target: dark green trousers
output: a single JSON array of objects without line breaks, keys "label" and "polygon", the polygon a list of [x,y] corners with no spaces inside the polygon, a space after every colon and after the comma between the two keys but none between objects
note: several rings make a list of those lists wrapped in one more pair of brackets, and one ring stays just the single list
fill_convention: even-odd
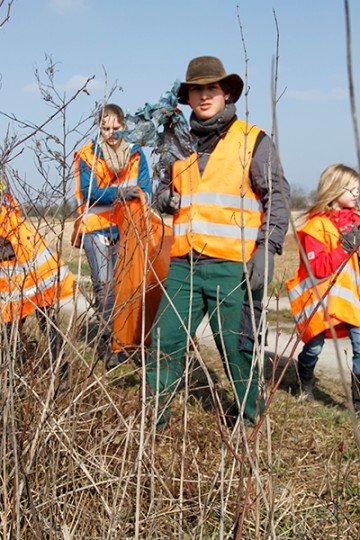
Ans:
[{"label": "dark green trousers", "polygon": [[[159,382],[160,404],[167,399],[184,372],[188,328],[192,338],[207,312],[209,320],[218,350],[224,360],[223,341],[230,370],[230,375],[234,383],[240,404],[244,403],[251,372],[253,345],[253,339],[243,338],[240,351],[239,346],[240,321],[243,307],[247,295],[243,264],[225,261],[194,265],[191,276],[191,265],[187,263],[172,262],[166,282],[166,290],[169,298],[163,294],[152,333],[152,345],[148,356],[147,373],[147,382],[151,394],[155,395],[157,372],[157,350],[160,350]],[[248,420],[254,421],[257,411],[261,413],[263,409],[263,402],[258,400],[258,366],[254,370],[245,404],[245,415]],[[159,425],[164,422],[164,418],[170,414],[168,410],[159,420]],[[221,324],[219,329],[219,310]]]}]

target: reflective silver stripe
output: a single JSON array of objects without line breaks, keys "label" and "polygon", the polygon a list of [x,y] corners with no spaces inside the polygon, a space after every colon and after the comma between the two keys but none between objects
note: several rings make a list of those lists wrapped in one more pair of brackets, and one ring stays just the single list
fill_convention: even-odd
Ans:
[{"label": "reflective silver stripe", "polygon": [[[306,305],[301,311],[301,312],[294,316],[295,321],[297,325],[299,325],[306,321],[313,313],[316,308],[319,304],[319,300],[317,298],[315,301],[310,304]],[[324,301],[323,299],[323,304],[326,309],[328,305],[328,297],[325,297]],[[322,305],[321,304],[318,308],[317,312],[319,312],[323,311]]]},{"label": "reflective silver stripe", "polygon": [[315,279],[317,278],[311,279],[309,276],[290,291],[288,293],[289,298],[290,302],[294,301],[297,298],[301,296],[305,293],[304,292],[313,288],[313,283],[318,284],[323,282],[327,280],[330,276],[327,277],[322,279]]},{"label": "reflective silver stripe", "polygon": [[348,263],[347,264],[344,269],[343,272],[345,271],[350,274],[352,281],[355,283],[356,287],[360,289],[360,277],[351,265],[352,264]]},{"label": "reflective silver stripe", "polygon": [[39,267],[50,259],[54,258],[54,254],[50,248],[45,247],[41,252],[32,259],[21,264],[16,263],[15,265],[6,267],[0,267],[0,278],[7,278],[21,275],[22,274],[30,273],[34,268]]},{"label": "reflective silver stripe", "polygon": [[[191,224],[192,225],[191,232],[198,234],[204,234],[210,236],[215,236],[227,238],[251,240],[256,240],[258,236],[258,228],[251,228],[247,227],[242,231],[240,227],[236,225],[227,225],[208,222],[196,221],[192,221]],[[174,237],[183,236],[187,234],[188,230],[188,223],[183,224],[176,224],[174,227]]]},{"label": "reflective silver stripe", "polygon": [[[323,304],[327,309],[329,298],[340,298],[348,303],[353,305],[356,309],[360,309],[360,299],[354,297],[354,293],[352,289],[348,289],[342,285],[338,285],[335,283],[331,288],[328,295],[322,300]],[[305,292],[313,289],[313,283],[310,277],[308,277],[288,293],[290,302],[300,297]],[[316,297],[311,304],[307,304],[299,313],[294,316],[297,325],[302,323],[311,316],[314,310],[321,301]],[[348,263],[343,269],[353,277],[357,277],[352,267]],[[327,278],[314,280],[316,284],[326,281],[330,277],[328,276]],[[319,305],[318,311],[323,311],[323,306]]]},{"label": "reflective silver stripe", "polygon": [[242,230],[239,226],[235,225],[227,225],[208,222],[196,221],[192,221],[192,232],[199,234],[204,234],[212,236],[219,236],[227,238],[232,238],[241,240],[243,238],[246,240],[256,240],[258,236],[259,229],[246,227]]},{"label": "reflective silver stripe", "polygon": [[[324,282],[330,278],[332,274],[324,278],[319,279],[313,278],[308,277],[300,283],[290,291],[288,293],[289,298],[291,302],[304,294],[304,292],[313,288],[315,282],[316,286],[317,285]],[[351,280],[355,283],[356,287],[360,288],[360,278],[354,270],[352,266],[348,262],[342,271],[342,273],[348,273]],[[339,288],[343,289],[344,287],[335,284],[331,290],[331,295],[333,295],[333,291]]]},{"label": "reflective silver stripe", "polygon": [[23,298],[30,298],[36,294],[44,291],[52,287],[66,278],[69,273],[67,266],[63,266],[59,268],[59,272],[57,268],[46,280],[40,280],[35,284],[27,288],[20,288],[9,293],[1,293],[0,298],[2,302],[14,302],[19,301]]},{"label": "reflective silver stripe", "polygon": [[235,209],[240,209],[242,208],[246,210],[262,212],[263,208],[261,201],[247,197],[240,198],[242,197],[240,195],[236,195],[217,193],[200,192],[195,195],[181,195],[181,205],[183,208],[191,205],[194,201],[196,204],[211,205],[225,207],[229,207]]},{"label": "reflective silver stripe", "polygon": [[181,207],[184,207],[189,206],[192,204],[194,197],[194,195],[182,195],[181,198]]},{"label": "reflective silver stripe", "polygon": [[188,223],[181,223],[173,226],[173,232],[174,236],[184,236],[187,234],[188,228]]},{"label": "reflective silver stripe", "polygon": [[239,195],[234,195],[221,193],[203,192],[199,192],[196,197],[196,203],[199,204],[211,205],[235,208],[236,209],[244,208],[246,210],[262,212],[263,209],[261,201],[248,197],[242,197]]},{"label": "reflective silver stripe", "polygon": [[347,288],[340,285],[335,285],[331,288],[330,292],[330,296],[333,297],[337,297],[349,303],[354,305],[357,309],[360,309],[360,301],[359,299],[354,297],[354,292],[350,289]]},{"label": "reflective silver stripe", "polygon": [[[360,300],[354,297],[353,291],[344,287],[334,285],[330,291],[330,298],[340,298],[348,303],[353,305],[356,309],[360,309]],[[306,321],[313,313],[320,301],[317,299],[310,304],[305,306],[298,314],[294,316],[295,320],[298,325]],[[323,299],[323,303],[318,307],[317,312],[323,311],[323,305],[327,310],[329,301],[329,295]]]},{"label": "reflective silver stripe", "polygon": [[112,209],[113,211],[113,206],[109,205],[96,205],[98,206],[90,207],[89,208],[86,213],[85,216],[86,218],[86,215],[94,215],[111,211]]}]

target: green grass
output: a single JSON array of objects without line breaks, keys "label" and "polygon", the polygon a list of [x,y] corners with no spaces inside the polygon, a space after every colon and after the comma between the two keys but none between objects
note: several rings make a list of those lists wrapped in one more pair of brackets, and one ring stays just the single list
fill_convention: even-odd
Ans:
[{"label": "green grass", "polygon": [[277,294],[282,298],[287,297],[287,292],[284,281],[280,282],[275,280],[268,285],[268,295],[271,296]]},{"label": "green grass", "polygon": [[270,322],[277,322],[277,321],[285,323],[293,323],[294,321],[292,313],[290,309],[283,308],[278,310],[269,309],[267,313],[267,321]]},{"label": "green grass", "polygon": [[[91,275],[90,267],[88,263],[84,261],[81,265],[81,275],[87,277]],[[71,262],[67,262],[67,264],[71,272],[75,275],[77,275],[78,271],[78,262],[76,261],[69,261]]]}]

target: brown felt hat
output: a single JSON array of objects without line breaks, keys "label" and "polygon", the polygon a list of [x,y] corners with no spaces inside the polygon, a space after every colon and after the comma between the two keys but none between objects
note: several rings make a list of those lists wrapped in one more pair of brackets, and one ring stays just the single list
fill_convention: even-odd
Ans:
[{"label": "brown felt hat", "polygon": [[244,84],[240,76],[236,74],[227,74],[220,59],[210,56],[203,56],[192,59],[189,63],[186,75],[186,81],[181,83],[178,92],[178,100],[180,104],[188,104],[188,85],[204,85],[219,82],[226,82],[231,90],[232,99],[234,103],[238,100],[242,92]]}]

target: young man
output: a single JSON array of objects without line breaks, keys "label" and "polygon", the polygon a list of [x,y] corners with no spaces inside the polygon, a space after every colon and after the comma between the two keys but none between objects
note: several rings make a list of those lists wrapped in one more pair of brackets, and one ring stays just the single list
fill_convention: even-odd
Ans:
[{"label": "young man", "polygon": [[[280,254],[288,225],[288,215],[283,198],[289,199],[289,185],[283,176],[276,152],[269,138],[262,130],[237,119],[235,105],[243,90],[243,80],[236,74],[227,75],[219,58],[207,56],[190,60],[185,82],[181,83],[178,93],[180,103],[190,105],[192,111],[190,119],[191,133],[197,140],[197,151],[184,160],[175,162],[172,169],[171,181],[164,180],[159,186],[157,200],[161,211],[173,214],[173,241],[170,270],[166,282],[166,293],[163,297],[152,334],[152,348],[149,355],[147,381],[151,394],[157,392],[157,349],[161,350],[159,391],[161,404],[165,404],[183,374],[188,333],[192,337],[207,312],[217,347],[223,359],[227,358],[231,378],[246,419],[252,424],[263,409],[263,400],[259,398],[257,364],[251,374],[254,341],[244,269],[244,260],[247,264],[254,301],[259,307],[255,312],[260,314],[266,258],[268,262],[268,279],[272,280],[274,253]],[[169,419],[169,409],[166,405],[159,415],[158,428],[166,425]]]}]

